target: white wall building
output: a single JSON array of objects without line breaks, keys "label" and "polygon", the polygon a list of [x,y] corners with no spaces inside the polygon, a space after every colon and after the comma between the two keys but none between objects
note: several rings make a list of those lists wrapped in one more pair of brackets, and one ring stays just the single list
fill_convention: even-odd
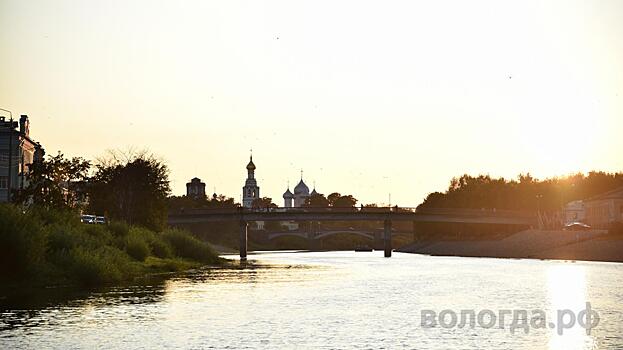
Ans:
[{"label": "white wall building", "polygon": [[585,218],[585,208],[583,200],[577,200],[567,203],[564,208],[564,223],[565,225],[576,222],[584,222]]}]

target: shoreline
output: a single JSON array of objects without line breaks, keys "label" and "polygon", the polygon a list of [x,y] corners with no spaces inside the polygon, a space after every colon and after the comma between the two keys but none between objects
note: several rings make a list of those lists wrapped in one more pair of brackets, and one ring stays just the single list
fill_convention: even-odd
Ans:
[{"label": "shoreline", "polygon": [[416,242],[394,250],[399,252],[420,254],[434,256],[483,257],[494,258],[583,261],[614,262],[623,263],[623,238],[610,236],[604,230],[584,231],[558,231],[524,230],[498,240],[458,240],[454,241],[442,240]]}]

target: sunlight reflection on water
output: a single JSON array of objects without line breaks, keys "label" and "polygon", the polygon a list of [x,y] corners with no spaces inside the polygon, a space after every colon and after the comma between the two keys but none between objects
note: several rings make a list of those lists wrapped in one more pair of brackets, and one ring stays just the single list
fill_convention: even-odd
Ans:
[{"label": "sunlight reflection on water", "polygon": [[[389,259],[382,258],[379,253],[323,252],[319,253],[275,253],[250,256],[254,263],[265,265],[236,269],[215,269],[182,275],[152,284],[104,290],[68,299],[30,305],[25,303],[2,307],[0,325],[0,348],[243,348],[342,348],[501,349],[565,349],[622,348],[623,298],[619,289],[623,280],[622,264],[439,257],[399,254]],[[581,327],[566,329],[561,337],[553,329],[539,329],[511,334],[508,328],[421,328],[419,311],[451,309],[459,314],[461,310],[542,309],[554,321],[558,309],[582,310],[588,300],[601,315],[601,323],[589,336]]]}]

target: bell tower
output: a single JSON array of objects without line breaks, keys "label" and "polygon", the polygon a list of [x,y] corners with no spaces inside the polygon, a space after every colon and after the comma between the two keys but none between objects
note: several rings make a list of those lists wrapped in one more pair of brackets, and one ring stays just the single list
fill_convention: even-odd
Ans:
[{"label": "bell tower", "polygon": [[250,157],[250,161],[247,165],[246,168],[248,172],[248,176],[245,182],[245,186],[243,188],[243,207],[250,208],[252,204],[255,199],[259,198],[260,194],[260,189],[254,176],[254,172],[256,168],[252,160],[252,154]]}]

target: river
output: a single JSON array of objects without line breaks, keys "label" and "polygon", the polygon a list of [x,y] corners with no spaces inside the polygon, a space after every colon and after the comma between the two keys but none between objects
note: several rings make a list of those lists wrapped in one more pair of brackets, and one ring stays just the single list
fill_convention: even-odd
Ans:
[{"label": "river", "polygon": [[[100,349],[217,348],[241,349],[270,348],[292,349],[311,348],[344,349],[414,348],[422,349],[623,349],[623,263],[575,262],[427,256],[395,253],[392,258],[382,258],[382,252],[275,252],[250,255],[251,267],[243,268],[202,270],[148,283],[88,292],[71,292],[51,289],[34,296],[4,300],[0,312],[0,348],[5,349]],[[569,328],[553,327],[514,327],[531,324],[534,310],[544,310],[548,323],[556,320],[561,309],[577,315],[588,303],[600,319],[588,334],[579,324]],[[435,313],[437,325],[423,324],[422,310]],[[479,314],[497,315],[494,326]],[[514,320],[515,313],[523,316],[522,309],[529,315]],[[444,322],[438,316],[445,309]],[[499,315],[508,313],[502,323]]]}]

